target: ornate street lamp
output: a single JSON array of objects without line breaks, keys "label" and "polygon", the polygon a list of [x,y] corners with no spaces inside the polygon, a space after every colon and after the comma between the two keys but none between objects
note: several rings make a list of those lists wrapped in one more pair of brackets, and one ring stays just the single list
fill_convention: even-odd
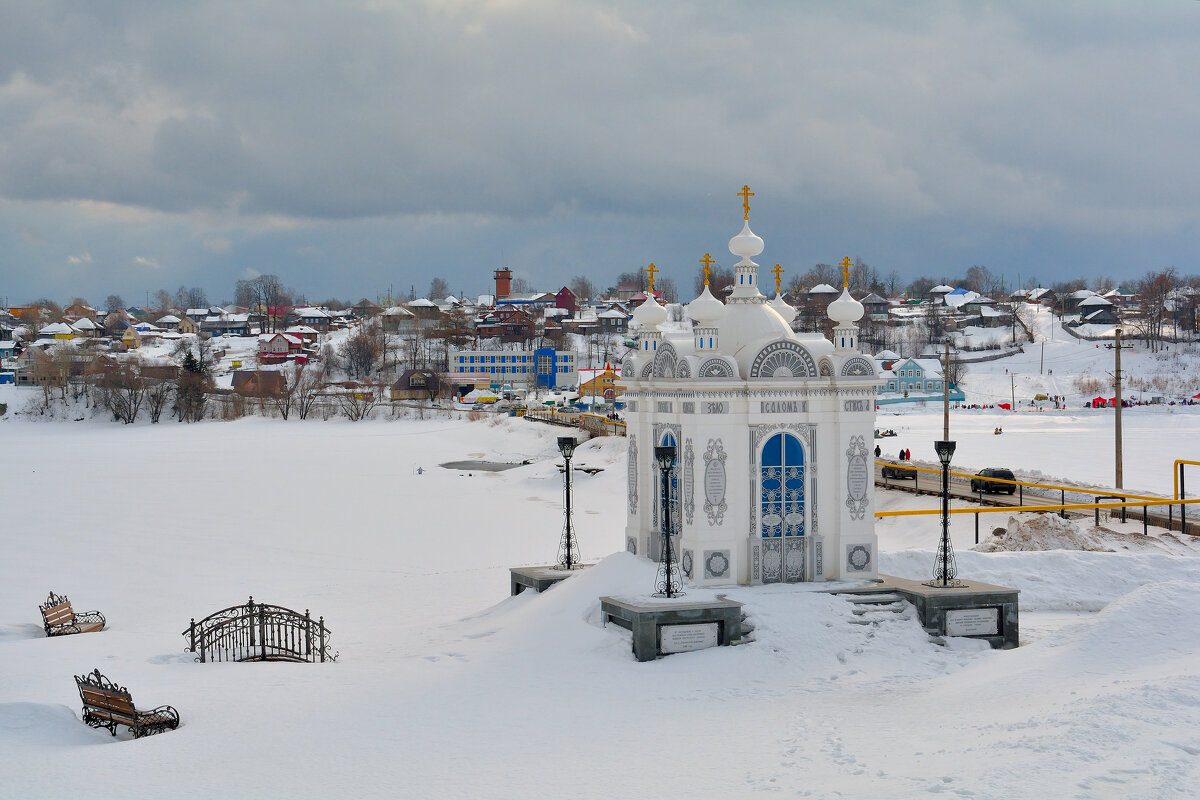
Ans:
[{"label": "ornate street lamp", "polygon": [[559,548],[557,569],[570,570],[578,566],[577,552],[578,548],[572,526],[571,497],[571,458],[578,444],[577,440],[572,436],[557,437],[557,443],[565,461],[565,524]]},{"label": "ornate street lamp", "polygon": [[676,460],[676,448],[672,446],[655,446],[654,453],[656,462],[661,472],[663,489],[663,555],[656,577],[654,596],[670,598],[681,596],[685,594],[680,588],[682,582],[677,563],[673,563],[671,546],[672,520],[670,501],[670,471]]},{"label": "ornate street lamp", "polygon": [[935,562],[934,579],[924,584],[936,588],[961,587],[962,583],[956,579],[957,572],[949,532],[949,466],[956,447],[955,441],[941,440],[935,442],[935,449],[942,466],[942,535]]}]

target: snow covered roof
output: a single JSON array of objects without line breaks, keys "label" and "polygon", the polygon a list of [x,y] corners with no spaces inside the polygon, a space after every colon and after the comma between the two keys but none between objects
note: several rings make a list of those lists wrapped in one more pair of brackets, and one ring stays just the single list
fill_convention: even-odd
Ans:
[{"label": "snow covered roof", "polygon": [[1112,302],[1104,297],[1097,295],[1092,295],[1081,301],[1078,305],[1082,308],[1085,307],[1108,306],[1113,305]]},{"label": "snow covered roof", "polygon": [[936,293],[949,293],[954,291],[954,287],[952,287],[942,284],[943,285],[934,286],[929,290],[931,294]]},{"label": "snow covered roof", "polygon": [[293,325],[286,328],[285,333],[294,334],[310,334],[315,335],[320,333],[317,330],[308,326],[300,325]]},{"label": "snow covered roof", "polygon": [[822,283],[813,287],[809,290],[809,294],[837,294],[838,290],[826,283]]},{"label": "snow covered roof", "polygon": [[180,318],[171,314],[167,314],[156,321],[156,324],[162,325],[167,324],[173,324],[181,322]]},{"label": "snow covered roof", "polygon": [[406,303],[410,307],[421,307],[425,308],[438,306],[437,304],[426,298],[419,298]]},{"label": "snow covered roof", "polygon": [[1028,291],[1028,295],[1027,295],[1030,300],[1039,300],[1052,291],[1048,288],[1042,287],[1037,287]]},{"label": "snow covered roof", "polygon": [[56,322],[41,328],[40,335],[48,335],[69,334],[74,333],[74,330],[68,325],[62,322]]},{"label": "snow covered roof", "polygon": [[409,310],[401,306],[390,306],[383,311],[381,315],[386,316],[411,317],[415,315]]},{"label": "snow covered roof", "polygon": [[898,354],[890,350],[886,349],[881,351],[873,356],[877,360],[895,360],[901,358]]},{"label": "snow covered roof", "polygon": [[1087,289],[1080,289],[1082,290],[1077,290],[1069,294],[1068,297],[1081,300],[1096,295],[1096,293]]},{"label": "snow covered roof", "polygon": [[628,319],[629,315],[626,313],[617,309],[610,309],[597,314],[597,318],[614,319]]},{"label": "snow covered roof", "polygon": [[323,309],[314,307],[305,307],[295,309],[294,312],[297,316],[304,318],[331,318],[331,315]]},{"label": "snow covered roof", "polygon": [[874,304],[885,303],[889,302],[886,299],[873,292],[864,297],[859,301],[864,304],[870,303]]},{"label": "snow covered roof", "polygon": [[100,327],[88,317],[83,317],[73,322],[72,326],[76,331],[98,330]]},{"label": "snow covered roof", "polygon": [[956,309],[980,297],[979,293],[960,289],[946,294],[943,299],[946,307]]}]

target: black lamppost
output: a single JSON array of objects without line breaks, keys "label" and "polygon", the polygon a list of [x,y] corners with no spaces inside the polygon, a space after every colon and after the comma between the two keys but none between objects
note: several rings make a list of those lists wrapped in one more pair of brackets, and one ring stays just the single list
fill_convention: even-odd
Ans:
[{"label": "black lamppost", "polygon": [[572,527],[571,496],[571,457],[578,444],[577,440],[571,436],[557,437],[557,444],[565,460],[565,523],[559,549],[557,569],[569,570],[577,567],[577,553],[578,547]]},{"label": "black lamppost", "polygon": [[962,586],[961,582],[956,580],[957,572],[949,532],[949,466],[956,447],[955,441],[940,440],[935,442],[935,449],[942,466],[942,535],[935,562],[934,579],[924,584],[933,587],[947,588]]},{"label": "black lamppost", "polygon": [[655,446],[654,451],[655,459],[661,472],[663,488],[663,555],[656,577],[654,597],[671,598],[686,594],[679,588],[682,583],[678,567],[672,560],[671,537],[672,518],[670,500],[670,471],[676,460],[676,448],[672,446]]}]

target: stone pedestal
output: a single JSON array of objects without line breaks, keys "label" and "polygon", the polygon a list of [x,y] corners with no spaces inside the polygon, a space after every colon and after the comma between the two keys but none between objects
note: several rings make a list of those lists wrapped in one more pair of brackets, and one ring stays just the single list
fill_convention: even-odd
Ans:
[{"label": "stone pedestal", "polygon": [[742,603],[719,598],[699,601],[669,600],[657,601],[650,599],[631,601],[610,597],[600,597],[604,624],[611,622],[631,631],[633,653],[638,661],[651,661],[662,655],[728,645],[741,637]]},{"label": "stone pedestal", "polygon": [[1018,602],[1019,590],[975,581],[960,580],[961,586],[944,588],[932,587],[920,582],[881,574],[879,580],[858,589],[843,591],[839,594],[876,594],[882,592],[893,592],[904,597],[914,605],[923,628],[932,636],[963,636],[987,641],[993,649],[1012,649],[1019,646]]},{"label": "stone pedestal", "polygon": [[559,569],[552,565],[515,567],[510,568],[510,581],[511,595],[514,596],[526,589],[542,592],[591,564],[579,564],[572,570],[565,570]]}]

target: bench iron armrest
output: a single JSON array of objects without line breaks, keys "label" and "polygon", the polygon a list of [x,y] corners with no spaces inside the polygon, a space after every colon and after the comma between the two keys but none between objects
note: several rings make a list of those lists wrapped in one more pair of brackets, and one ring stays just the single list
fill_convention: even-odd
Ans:
[{"label": "bench iron armrest", "polygon": [[135,732],[135,738],[142,736],[177,728],[179,724],[179,714],[172,706],[164,705],[149,711],[137,711],[137,728]]},{"label": "bench iron armrest", "polygon": [[106,623],[106,619],[100,611],[88,611],[84,612],[75,612],[75,623],[98,623],[102,625]]}]

